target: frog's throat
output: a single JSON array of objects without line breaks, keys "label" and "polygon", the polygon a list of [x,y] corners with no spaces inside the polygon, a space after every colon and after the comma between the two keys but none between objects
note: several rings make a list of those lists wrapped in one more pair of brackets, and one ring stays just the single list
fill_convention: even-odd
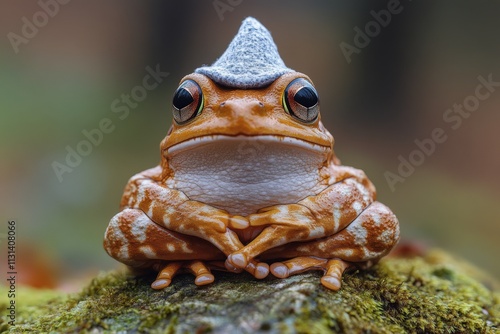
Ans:
[{"label": "frog's throat", "polygon": [[217,61],[211,66],[204,66],[196,69],[195,72],[205,75],[217,83],[223,86],[241,89],[252,89],[265,87],[282,75],[289,72],[295,72],[291,69],[286,67],[278,52],[277,47],[273,40],[269,31],[258,21],[251,17],[249,17],[243,21],[237,34],[231,42],[227,49]]},{"label": "frog's throat", "polygon": [[324,156],[326,160],[331,149],[330,147],[323,146],[299,139],[290,137],[275,135],[259,135],[253,136],[239,135],[235,136],[225,135],[208,135],[206,136],[196,137],[174,145],[167,149],[164,153],[169,156],[177,154],[184,151],[213,144],[218,141],[233,141],[240,142],[237,153],[252,152],[257,152],[264,149],[266,143],[280,143],[287,146],[292,146],[298,149],[317,153]]},{"label": "frog's throat", "polygon": [[181,191],[192,200],[199,201],[227,211],[232,214],[245,216],[265,207],[286,203],[293,203],[323,191],[326,186],[321,173],[330,149],[293,138],[269,135],[241,136],[214,135],[201,137],[183,142],[169,148],[165,158],[171,171],[170,180],[172,187]]}]

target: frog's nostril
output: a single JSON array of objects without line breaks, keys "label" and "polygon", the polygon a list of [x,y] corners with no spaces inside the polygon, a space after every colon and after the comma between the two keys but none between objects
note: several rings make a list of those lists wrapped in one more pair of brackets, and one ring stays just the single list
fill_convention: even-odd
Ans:
[{"label": "frog's nostril", "polygon": [[220,103],[219,106],[220,116],[225,115],[229,117],[241,117],[246,118],[252,115],[256,116],[265,114],[265,105],[263,102],[256,99],[231,99]]}]

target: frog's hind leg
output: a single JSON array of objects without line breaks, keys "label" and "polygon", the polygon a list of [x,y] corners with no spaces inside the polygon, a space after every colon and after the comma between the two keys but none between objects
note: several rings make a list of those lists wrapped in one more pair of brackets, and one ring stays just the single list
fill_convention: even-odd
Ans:
[{"label": "frog's hind leg", "polygon": [[322,284],[329,289],[339,290],[343,272],[350,267],[361,267],[366,268],[375,263],[392,249],[399,239],[399,227],[397,219],[387,207],[378,202],[374,202],[368,207],[347,227],[334,235],[306,242],[296,242],[272,249],[260,255],[263,260],[284,258],[290,260],[275,263],[271,265],[271,273],[279,278],[310,270],[322,270],[326,273],[321,280]]},{"label": "frog's hind leg", "polygon": [[302,257],[298,257],[282,262],[273,263],[270,268],[271,273],[275,276],[280,278],[284,278],[303,272],[313,270],[321,270],[325,273],[321,279],[321,283],[326,287],[332,290],[336,290],[340,289],[342,276],[345,270],[353,265],[345,261],[338,259],[332,259],[330,260],[322,258],[303,256]]},{"label": "frog's hind leg", "polygon": [[138,274],[148,269],[160,272],[151,287],[155,289],[161,289],[170,285],[172,279],[178,272],[185,271],[193,273],[196,277],[195,284],[204,285],[213,282],[214,278],[207,266],[200,261],[221,261],[225,258],[224,254],[209,242],[196,237],[185,235],[171,231],[155,223],[142,210],[126,209],[113,217],[106,231],[104,241],[104,247],[110,256],[127,265]]},{"label": "frog's hind leg", "polygon": [[140,210],[132,209],[125,209],[112,218],[105,233],[104,243],[104,247],[110,256],[132,267],[139,268],[151,267],[155,264],[161,261],[172,261],[195,260],[217,261],[225,259],[224,254],[209,242],[196,237],[182,234],[169,230],[153,222],[145,213]]}]

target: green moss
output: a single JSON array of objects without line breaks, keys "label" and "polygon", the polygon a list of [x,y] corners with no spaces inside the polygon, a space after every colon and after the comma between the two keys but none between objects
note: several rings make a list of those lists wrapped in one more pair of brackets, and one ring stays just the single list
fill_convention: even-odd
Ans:
[{"label": "green moss", "polygon": [[319,284],[320,273],[307,273],[282,280],[271,278],[259,281],[245,274],[216,273],[216,284],[204,287],[195,287],[192,276],[182,275],[176,278],[171,286],[161,291],[155,291],[148,287],[154,276],[136,278],[121,272],[103,274],[94,279],[81,293],[67,296],[51,292],[38,292],[29,290],[29,297],[18,300],[17,326],[9,328],[6,323],[5,302],[0,302],[0,329],[9,333],[40,332],[104,332],[173,333],[196,332],[200,333],[221,332],[260,332],[279,333],[285,332],[312,333],[334,332],[343,333],[359,332],[380,333],[494,333],[500,326],[500,295],[496,282],[468,264],[456,260],[441,251],[432,251],[424,257],[406,258],[386,258],[371,270],[355,272],[345,275],[342,289],[338,292],[329,291]]},{"label": "green moss", "polygon": [[[64,303],[67,298],[63,293],[51,290],[41,290],[22,286],[17,288],[16,295],[14,300],[16,303],[16,323],[21,322],[29,321],[34,318],[41,316],[47,312],[47,308],[46,307],[54,303]],[[8,298],[8,288],[2,285],[0,289],[0,334],[9,329],[8,323],[11,319],[8,318],[8,313],[7,308],[10,302]]]}]

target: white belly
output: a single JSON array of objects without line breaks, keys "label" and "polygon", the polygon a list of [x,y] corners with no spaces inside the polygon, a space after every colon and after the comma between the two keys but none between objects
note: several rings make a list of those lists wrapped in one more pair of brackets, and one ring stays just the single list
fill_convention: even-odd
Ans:
[{"label": "white belly", "polygon": [[308,196],[319,193],[325,186],[320,183],[319,170],[325,159],[325,149],[292,139],[279,140],[273,136],[244,137],[215,136],[209,140],[199,140],[198,143],[182,144],[169,150],[169,163],[174,172],[174,187],[185,193],[190,199],[198,201],[226,210],[231,213],[245,216],[262,208],[278,204],[287,204],[294,203]]}]

